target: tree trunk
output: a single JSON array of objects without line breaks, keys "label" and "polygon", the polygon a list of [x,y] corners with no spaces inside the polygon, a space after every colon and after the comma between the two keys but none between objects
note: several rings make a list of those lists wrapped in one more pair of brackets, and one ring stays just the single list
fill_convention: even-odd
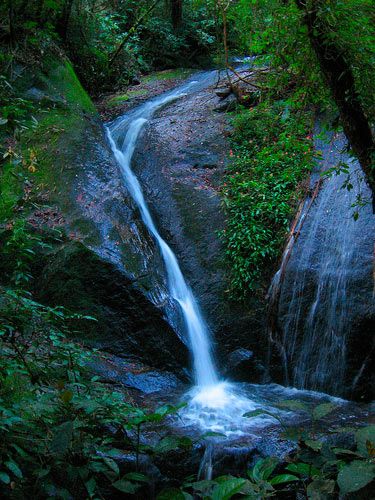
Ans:
[{"label": "tree trunk", "polygon": [[14,10],[12,0],[8,0],[8,11],[9,27],[9,31],[10,43],[11,47],[13,47],[15,39],[14,20]]},{"label": "tree trunk", "polygon": [[109,67],[111,66],[121,52],[125,44],[131,36],[135,33],[137,28],[142,21],[147,18],[147,17],[157,5],[161,0],[155,0],[143,14],[138,18],[134,24],[125,35],[121,41],[113,52],[109,57]]},{"label": "tree trunk", "polygon": [[372,159],[375,145],[370,125],[362,106],[355,88],[355,82],[352,70],[343,53],[342,49],[336,45],[334,41],[327,37],[327,29],[324,25],[324,21],[319,17],[318,10],[322,4],[322,0],[316,0],[310,3],[305,0],[296,0],[297,7],[304,13],[303,19],[308,31],[308,36],[312,47],[317,57],[323,75],[330,89],[333,98],[338,108],[344,131],[353,150],[360,162],[374,197],[375,193],[375,174]]},{"label": "tree trunk", "polygon": [[57,26],[57,30],[63,42],[65,42],[67,38],[67,34],[69,23],[71,13],[74,0],[66,0],[64,3],[61,17]]},{"label": "tree trunk", "polygon": [[174,29],[176,30],[180,27],[182,22],[183,6],[183,0],[170,0],[170,7],[172,24]]}]

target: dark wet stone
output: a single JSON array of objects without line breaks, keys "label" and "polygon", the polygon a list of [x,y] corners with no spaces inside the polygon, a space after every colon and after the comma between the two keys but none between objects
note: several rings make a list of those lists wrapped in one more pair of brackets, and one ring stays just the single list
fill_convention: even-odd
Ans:
[{"label": "dark wet stone", "polygon": [[223,99],[224,99],[230,95],[231,94],[231,90],[228,85],[225,87],[220,87],[215,90],[215,94],[219,97]]},{"label": "dark wet stone", "polygon": [[[370,197],[366,183],[353,182],[353,190],[343,189],[343,183],[348,180],[347,174],[343,173],[324,180],[312,204],[308,198],[303,209],[303,224],[288,260],[280,287],[280,297],[274,328],[270,366],[271,374],[280,381],[282,375],[278,367],[284,366],[283,382],[288,385],[320,391],[365,402],[374,399],[374,376],[375,350],[374,346],[375,310],[373,296],[373,236],[375,229],[375,218],[369,203],[360,209],[358,220],[353,219],[353,213],[359,191],[363,197]],[[311,193],[319,176],[319,171],[334,167],[341,162],[347,163],[353,179],[360,175],[360,168],[357,162],[350,159],[345,149],[346,141],[342,134],[337,134],[328,142],[317,138],[315,146],[322,153],[322,158],[311,178]]]},{"label": "dark wet stone", "polygon": [[[39,287],[38,296],[44,303],[64,305],[71,311],[79,312],[95,317],[98,322],[82,322],[81,328],[86,330],[85,341],[107,351],[122,354],[132,354],[154,366],[178,371],[188,363],[187,348],[180,340],[162,314],[137,287],[137,283],[113,264],[103,259],[79,242],[68,244],[49,255],[48,263],[41,271],[38,283]],[[157,382],[155,374],[154,386],[162,383],[161,378]],[[133,380],[133,384],[143,384]],[[144,379],[143,386],[148,384]]]},{"label": "dark wet stone", "polygon": [[228,112],[233,111],[235,110],[238,103],[236,96],[234,94],[230,94],[230,95],[220,102],[214,109],[214,111],[219,112]]},{"label": "dark wet stone", "polygon": [[30,87],[24,94],[25,98],[32,101],[36,102],[42,105],[54,105],[62,108],[66,107],[66,101],[60,96],[54,96],[46,94],[46,92],[40,89],[35,87]]},{"label": "dark wet stone", "polygon": [[229,354],[225,374],[229,377],[234,380],[249,380],[249,377],[254,369],[254,356],[252,351],[240,348]]},{"label": "dark wet stone", "polygon": [[324,442],[325,442],[332,447],[336,447],[349,450],[354,450],[356,447],[356,441],[353,431],[352,433],[346,432],[336,433],[330,434],[324,437]]},{"label": "dark wet stone", "polygon": [[131,83],[133,85],[139,85],[141,84],[141,80],[137,77],[133,77]]},{"label": "dark wet stone", "polygon": [[241,347],[253,350],[257,358],[261,359],[266,356],[267,340],[265,333],[265,300],[258,296],[250,298],[246,303],[238,303],[230,300],[227,293],[228,283],[227,269],[225,265],[225,250],[218,234],[225,226],[225,216],[219,190],[225,171],[230,148],[227,135],[229,125],[227,115],[213,112],[218,100],[213,88],[208,88],[182,98],[158,111],[145,128],[140,138],[134,155],[133,168],[143,188],[146,199],[162,236],[176,253],[182,270],[197,298],[214,339],[219,368],[225,365],[227,354],[237,348]]},{"label": "dark wet stone", "polygon": [[181,385],[181,381],[171,372],[152,369],[148,367],[114,356],[107,356],[104,358],[97,357],[91,368],[102,377],[101,379],[115,382],[140,391],[145,394],[149,394],[162,391],[165,394],[175,390]]},{"label": "dark wet stone", "polygon": [[168,299],[163,259],[155,242],[146,229],[123,182],[120,170],[106,142],[103,127],[95,113],[83,112],[79,106],[69,109],[76,121],[73,130],[66,129],[57,138],[56,153],[50,164],[44,165],[45,175],[54,178],[54,187],[45,193],[49,205],[55,207],[64,222],[63,226],[58,228],[66,235],[60,243],[53,239],[53,248],[43,254],[36,264],[35,274],[37,286],[35,292],[37,297],[49,305],[62,305],[75,312],[96,317],[98,321],[82,323],[86,342],[115,353],[133,355],[143,359],[151,366],[160,367],[179,372],[183,368],[190,365],[187,347],[176,334],[167,317],[167,312],[171,318],[178,307]]}]

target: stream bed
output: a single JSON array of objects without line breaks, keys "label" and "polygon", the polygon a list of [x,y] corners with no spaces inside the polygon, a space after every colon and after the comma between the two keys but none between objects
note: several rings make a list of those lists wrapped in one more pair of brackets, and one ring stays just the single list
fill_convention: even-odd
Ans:
[{"label": "stream bed", "polygon": [[[281,435],[287,427],[303,425],[308,427],[311,423],[310,414],[314,406],[323,403],[330,403],[333,411],[317,426],[324,435],[333,432],[337,425],[359,425],[369,421],[372,407],[354,403],[318,392],[285,387],[275,384],[254,384],[227,381],[220,373],[215,355],[214,341],[197,299],[182,270],[177,256],[162,235],[162,229],[158,227],[143,191],[142,184],[133,171],[133,161],[142,153],[137,149],[139,139],[147,128],[152,117],[161,110],[190,94],[206,88],[215,82],[216,72],[205,72],[194,76],[181,86],[149,100],[115,120],[106,127],[107,137],[122,174],[125,186],[139,210],[142,221],[158,247],[162,258],[167,287],[163,295],[154,294],[154,299],[163,304],[164,314],[178,336],[191,350],[193,369],[193,387],[189,387],[172,374],[152,371],[131,377],[121,374],[121,360],[114,363],[118,367],[111,372],[105,369],[103,373],[108,377],[136,390],[142,399],[172,404],[187,403],[176,417],[168,417],[171,431],[195,437],[206,435],[204,449],[212,451],[204,454],[200,467],[207,471],[203,474],[206,478],[212,473],[214,450],[226,450],[224,454],[236,454],[240,449],[245,450],[244,455],[252,454],[256,448],[260,454],[283,457],[293,449],[293,443]],[[228,446],[233,450],[229,453]]]}]

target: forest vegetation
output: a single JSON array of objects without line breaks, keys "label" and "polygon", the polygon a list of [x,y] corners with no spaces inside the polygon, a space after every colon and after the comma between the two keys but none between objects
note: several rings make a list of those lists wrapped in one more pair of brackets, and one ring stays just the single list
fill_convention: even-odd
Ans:
[{"label": "forest vegetation", "polygon": [[[375,196],[374,143],[374,16],[372,0],[3,0],[0,5],[0,334],[0,495],[4,498],[24,499],[37,498],[149,498],[149,476],[140,470],[140,455],[155,459],[173,451],[190,450],[200,442],[187,437],[163,435],[154,445],[142,445],[142,433],[153,426],[161,429],[166,418],[179,411],[179,406],[141,407],[125,393],[105,382],[91,370],[96,358],[105,354],[84,344],[81,338],[98,320],[85,310],[75,311],[43,300],[36,277],[41,262],[54,246],[69,239],[62,224],[56,222],[48,201],[59,183],[57,171],[60,135],[73,141],[76,131],[85,127],[83,119],[98,120],[95,105],[102,97],[126,90],[149,76],[170,69],[173,77],[181,77],[181,69],[221,68],[230,74],[236,57],[251,56],[255,76],[251,93],[242,95],[233,78],[230,84],[239,100],[230,116],[232,126],[227,172],[220,189],[227,222],[220,236],[225,248],[226,267],[230,276],[229,293],[233,300],[246,301],[250,294],[262,294],[276,268],[297,209],[308,188],[308,179],[318,155],[313,146],[314,117],[325,116],[330,129],[345,131],[351,154],[360,160],[366,182]],[[258,461],[245,478],[228,475],[200,481],[193,479],[158,485],[154,495],[160,500],[201,498],[219,500],[234,498],[368,498],[374,479],[374,426],[357,429],[349,447],[328,444],[315,436],[314,425],[335,409],[327,403],[314,408],[299,407],[313,427],[286,430],[297,445],[289,464],[270,457]],[[37,80],[65,98],[61,101],[26,92]],[[361,208],[373,201],[359,196],[350,213],[356,219],[361,218]],[[136,453],[136,463],[130,465],[121,461],[124,450]],[[35,225],[31,216],[37,207],[46,217],[42,224]],[[344,163],[326,174],[331,176],[348,170]],[[353,182],[348,175],[343,189],[351,190]]]}]

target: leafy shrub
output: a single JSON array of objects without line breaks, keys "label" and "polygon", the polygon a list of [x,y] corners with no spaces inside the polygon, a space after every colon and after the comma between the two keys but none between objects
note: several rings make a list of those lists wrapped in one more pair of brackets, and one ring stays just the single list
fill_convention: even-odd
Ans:
[{"label": "leafy shrub", "polygon": [[241,112],[234,120],[234,130],[230,163],[223,187],[223,198],[227,213],[227,225],[222,235],[226,245],[226,254],[231,273],[232,293],[243,298],[249,291],[259,288],[267,266],[273,266],[279,254],[286,236],[300,192],[298,186],[307,175],[311,167],[311,145],[308,135],[309,120],[297,118],[291,110],[281,104],[262,104],[255,108]]},{"label": "leafy shrub", "polygon": [[41,498],[54,496],[61,498],[107,497],[115,495],[115,491],[132,494],[149,481],[144,475],[136,471],[120,471],[116,460],[125,453],[163,453],[179,446],[189,446],[189,440],[177,438],[171,443],[162,442],[154,448],[140,444],[141,427],[150,423],[156,424],[178,409],[171,406],[162,407],[153,412],[137,408],[128,402],[124,393],[107,386],[89,372],[89,367],[99,355],[94,351],[89,351],[68,339],[68,324],[94,320],[89,317],[69,313],[62,307],[50,308],[36,302],[27,294],[8,289],[0,289],[0,354],[2,361],[0,376],[0,436],[0,491],[6,498],[13,494],[19,498]]},{"label": "leafy shrub", "polygon": [[280,401],[280,408],[303,412],[311,417],[311,425],[305,424],[305,430],[292,427],[285,427],[279,416],[261,409],[249,412],[242,416],[249,418],[256,417],[263,413],[272,416],[278,420],[284,428],[284,435],[286,439],[295,441],[296,451],[283,464],[275,457],[260,458],[248,472],[246,478],[229,475],[220,476],[212,480],[186,481],[181,488],[166,489],[158,495],[157,500],[180,500],[193,498],[209,500],[229,500],[233,498],[263,499],[276,497],[318,499],[351,498],[350,494],[364,491],[363,496],[368,492],[362,488],[371,487],[375,479],[375,426],[371,425],[354,429],[343,428],[338,432],[348,432],[353,436],[355,444],[350,448],[342,448],[324,439],[317,439],[317,426],[328,415],[338,408],[334,403],[321,403],[311,409],[307,404],[297,400]]}]

